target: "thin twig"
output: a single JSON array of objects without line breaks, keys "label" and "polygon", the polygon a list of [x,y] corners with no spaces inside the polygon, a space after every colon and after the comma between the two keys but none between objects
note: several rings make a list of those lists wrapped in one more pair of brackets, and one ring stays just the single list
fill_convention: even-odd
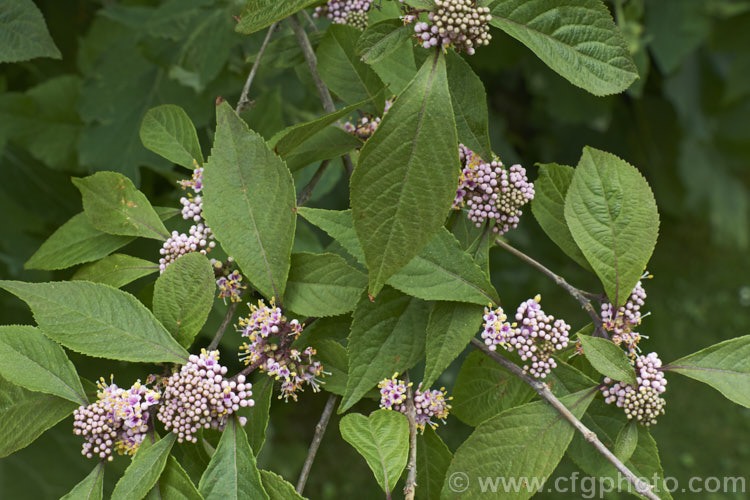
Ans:
[{"label": "thin twig", "polygon": [[309,24],[311,28],[314,33],[319,33],[319,30],[315,24],[312,18],[307,11],[303,9],[302,12],[305,18]]},{"label": "thin twig", "polygon": [[555,281],[555,283],[563,288],[579,302],[583,309],[587,311],[593,322],[595,327],[595,335],[603,335],[602,321],[587,296],[595,295],[583,291],[569,284],[566,280],[549,269],[537,261],[498,238],[495,243],[539,270]]},{"label": "thin twig", "polygon": [[568,410],[554,395],[545,384],[525,373],[514,363],[492,351],[479,339],[473,338],[471,342],[474,347],[480,350],[514,374],[534,389],[540,397],[556,409],[560,414],[564,418],[580,432],[588,442],[592,444],[620,473],[624,475],[637,492],[652,500],[659,500],[659,497],[654,494],[649,484],[640,479],[632,472],[611,452],[605,447],[594,432],[589,429]]},{"label": "thin twig", "polygon": [[319,421],[315,428],[314,436],[296,486],[296,492],[301,495],[303,491],[316,455],[337,400],[337,395],[330,394]]},{"label": "thin twig", "polygon": [[322,177],[331,161],[330,159],[322,162],[309,182],[301,189],[299,194],[297,198],[297,206],[301,206],[308,201],[311,196],[313,191]]},{"label": "thin twig", "polygon": [[239,299],[237,302],[232,302],[228,309],[225,317],[211,342],[208,347],[208,350],[211,351],[216,349],[224,333],[231,321],[236,310],[240,303]]},{"label": "thin twig", "polygon": [[407,467],[408,472],[404,489],[405,500],[414,500],[417,485],[416,481],[417,477],[417,439],[416,416],[416,411],[414,403],[413,394],[408,374],[406,372],[405,379],[407,386],[407,398],[406,403],[407,407],[407,411],[406,415],[409,423],[410,449]]},{"label": "thin twig", "polygon": [[278,25],[278,22],[274,22],[268,29],[267,33],[258,53],[243,88],[242,92],[235,109],[236,113],[238,114],[243,110],[245,105],[250,102],[248,96],[251,85],[257,71],[262,58],[269,44],[272,35]]}]

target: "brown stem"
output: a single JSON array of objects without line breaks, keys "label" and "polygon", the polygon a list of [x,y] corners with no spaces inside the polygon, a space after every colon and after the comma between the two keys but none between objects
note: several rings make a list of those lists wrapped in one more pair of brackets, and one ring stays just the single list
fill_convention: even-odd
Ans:
[{"label": "brown stem", "polygon": [[642,481],[632,472],[611,452],[607,449],[594,432],[589,429],[568,410],[554,395],[545,384],[523,372],[516,364],[491,350],[479,339],[473,338],[471,342],[474,347],[478,349],[503,366],[534,389],[541,398],[553,407],[579,432],[584,436],[585,440],[592,444],[619,472],[625,476],[638,493],[652,500],[659,500],[659,497],[655,495],[648,484]]},{"label": "brown stem", "polygon": [[237,308],[241,301],[236,302],[232,302],[228,309],[224,319],[221,324],[214,337],[208,347],[207,350],[211,351],[215,350],[218,346],[221,339],[225,331],[230,323]]},{"label": "brown stem", "polygon": [[268,29],[268,31],[257,55],[247,79],[244,85],[242,92],[235,109],[235,110],[238,115],[249,101],[248,95],[253,80],[256,74],[262,58],[269,44],[272,35],[279,23],[277,22],[271,25]]},{"label": "brown stem", "polygon": [[314,436],[296,486],[296,492],[301,495],[303,491],[316,455],[337,400],[337,395],[331,394],[327,401],[320,419],[315,428]]},{"label": "brown stem", "polygon": [[416,411],[413,396],[413,392],[411,386],[408,373],[405,373],[405,381],[407,385],[407,397],[406,404],[407,410],[406,415],[408,420],[409,426],[410,445],[409,458],[407,466],[407,476],[404,490],[405,500],[414,500],[417,485],[416,481],[417,477],[417,442]]},{"label": "brown stem", "polygon": [[297,198],[297,206],[301,206],[308,201],[312,194],[315,188],[322,177],[331,161],[330,159],[322,162],[309,182],[301,189],[299,194]]}]

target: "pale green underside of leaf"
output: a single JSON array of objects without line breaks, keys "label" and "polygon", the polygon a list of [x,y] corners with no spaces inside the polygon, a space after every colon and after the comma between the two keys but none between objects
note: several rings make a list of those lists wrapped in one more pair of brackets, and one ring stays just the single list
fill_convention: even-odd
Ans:
[{"label": "pale green underside of leaf", "polygon": [[78,269],[71,279],[106,284],[116,288],[119,288],[140,278],[159,271],[158,264],[142,259],[123,254],[113,254],[93,263],[87,264]]},{"label": "pale green underside of leaf", "polygon": [[0,281],[0,286],[25,301],[29,305],[40,328],[46,336],[70,349],[92,356],[129,361],[185,363],[188,354],[171,336],[144,305],[130,294],[106,285],[80,281],[40,283],[26,283],[14,281]]},{"label": "pale green underside of leaf", "polygon": [[608,298],[617,307],[624,304],[642,275],[654,249],[658,235],[659,219],[655,199],[647,182],[635,167],[609,153],[585,147],[567,194],[565,205],[565,218],[575,241],[603,284]]},{"label": "pale green underside of leaf", "polygon": [[360,399],[381,380],[410,368],[420,360],[424,353],[425,331],[429,316],[429,305],[421,300],[404,295],[394,289],[386,288],[372,303],[367,296],[363,296],[355,310],[347,349],[349,353],[349,365],[347,387],[339,409],[340,413],[348,409]]},{"label": "pale green underside of leaf", "polygon": [[638,429],[639,425],[636,421],[632,420],[627,424],[626,424],[617,436],[613,452],[620,461],[626,462],[633,455],[638,443]]},{"label": "pale green underside of leaf", "polygon": [[203,158],[195,127],[185,111],[181,107],[170,104],[165,104],[151,109],[146,113],[140,127],[139,134],[142,142],[145,147],[174,163],[190,169],[195,168],[194,161],[199,165],[203,165]]},{"label": "pale green underside of leaf", "polygon": [[369,272],[369,293],[376,295],[389,278],[416,256],[441,228],[455,195],[459,171],[458,152],[454,118],[450,102],[444,57],[440,54],[428,59],[406,89],[401,93],[373,135],[361,150],[358,162],[351,179],[351,204],[355,230],[363,248]]},{"label": "pale green underside of leaf", "polygon": [[339,425],[342,437],[358,451],[366,460],[378,483],[385,492],[390,493],[393,489],[406,464],[409,447],[409,426],[406,417],[402,414],[395,411],[382,409],[371,413],[369,417],[359,414],[349,414],[343,417]]},{"label": "pale green underside of leaf", "polygon": [[449,449],[432,427],[426,426],[424,432],[417,436],[417,482],[416,499],[421,500],[439,500],[446,472],[453,457]]},{"label": "pale green underside of leaf", "polygon": [[74,366],[70,361],[62,348],[56,343],[44,336],[41,331],[31,326],[9,325],[0,327],[0,360],[0,375],[9,381],[30,390],[56,395],[79,404],[88,404],[79,376]]},{"label": "pale green underside of leaf", "polygon": [[523,43],[551,68],[573,84],[599,96],[622,92],[630,86],[639,75],[631,56],[625,39],[614,23],[607,7],[599,0],[500,0],[492,6],[492,24]]},{"label": "pale green underside of leaf", "polygon": [[157,280],[154,287],[153,304],[153,312],[155,316],[181,345],[186,348],[191,345],[195,337],[204,325],[213,306],[216,284],[213,267],[206,256],[198,252],[193,252],[179,258],[168,266],[165,271]]},{"label": "pale green underside of leaf", "polygon": [[294,486],[285,480],[279,475],[273,472],[265,470],[260,470],[260,474],[263,487],[268,494],[271,500],[303,500],[303,497],[296,492]]},{"label": "pale green underside of leaf", "polygon": [[719,343],[675,361],[666,366],[666,370],[672,371],[705,383],[718,390],[726,397],[736,403],[750,409],[750,335],[747,335]]},{"label": "pale green underside of leaf", "polygon": [[[535,479],[546,480],[556,468],[571,440],[575,431],[572,425],[562,418],[556,410],[544,401],[539,401],[508,410],[480,424],[456,451],[452,462],[446,474],[447,479],[455,472],[461,472],[468,475],[469,483],[467,490],[458,494],[450,489],[450,479],[444,485],[441,498],[448,499],[456,498],[467,499],[473,498],[490,499],[528,499],[536,492],[536,488],[521,488],[515,492],[499,488],[495,492],[483,491],[476,478],[484,477],[528,478],[529,484]],[[593,399],[595,392],[586,390],[561,398],[561,402],[578,418],[582,416]]]},{"label": "pale green underside of leaf", "polygon": [[176,434],[170,432],[162,439],[147,447],[142,445],[137,451],[122,477],[116,485],[112,495],[112,500],[141,500],[155,484],[166,464],[170,451],[176,440]]},{"label": "pale green underside of leaf", "polygon": [[611,341],[603,338],[593,337],[579,334],[578,338],[582,343],[584,354],[593,367],[601,374],[614,380],[621,381],[633,386],[637,385],[635,370],[629,359],[625,351]]},{"label": "pale green underside of leaf", "polygon": [[253,285],[267,298],[274,296],[281,300],[285,289],[296,223],[295,200],[295,189],[291,175],[282,160],[269,149],[262,137],[251,131],[225,101],[217,109],[217,127],[214,145],[204,173],[203,212],[208,224],[227,253],[232,256]]},{"label": "pale green underside of leaf", "polygon": [[24,61],[40,57],[48,57],[61,60],[62,55],[54,43],[48,31],[42,14],[32,0],[14,0],[5,3],[0,10],[0,46],[4,48],[0,52],[0,63]]},{"label": "pale green underside of leaf", "polygon": [[68,493],[60,500],[101,500],[103,496],[104,462],[102,461],[97,464],[91,472]]},{"label": "pale green underside of leaf", "polygon": [[300,10],[316,3],[319,0],[287,0],[283,1],[275,0],[248,0],[237,24],[235,31],[245,34],[250,34],[264,28],[269,26],[275,22],[280,21]]}]

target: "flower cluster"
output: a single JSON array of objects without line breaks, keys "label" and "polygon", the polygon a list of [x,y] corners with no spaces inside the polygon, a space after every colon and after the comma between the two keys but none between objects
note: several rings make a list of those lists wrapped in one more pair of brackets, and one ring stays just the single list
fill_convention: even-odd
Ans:
[{"label": "flower cluster", "polygon": [[149,415],[148,409],[159,401],[160,394],[137,381],[130,389],[123,389],[111,382],[107,385],[102,377],[98,383],[97,401],[87,406],[82,406],[74,411],[74,434],[83,436],[86,441],[82,447],[82,454],[89,458],[95,457],[111,461],[113,448],[120,454],[134,454],[146,436]]},{"label": "flower cluster", "polygon": [[489,349],[495,350],[497,345],[501,345],[508,351],[517,351],[521,358],[525,362],[524,371],[529,373],[536,378],[545,378],[556,365],[555,359],[550,356],[555,352],[568,347],[570,327],[565,321],[546,314],[540,307],[541,298],[538,294],[535,298],[526,300],[518,308],[515,316],[516,322],[509,324],[502,308],[495,309],[485,308],[484,323],[484,329],[481,335]]},{"label": "flower cluster", "polygon": [[[631,357],[634,358],[640,350],[638,344],[642,337],[638,332],[633,330],[640,325],[643,316],[640,309],[645,303],[646,293],[640,280],[634,288],[626,303],[615,311],[613,305],[608,302],[601,303],[601,313],[602,325],[605,330],[612,332],[612,340],[618,345],[624,345],[627,349]],[[644,277],[648,277],[647,272]]]},{"label": "flower cluster", "polygon": [[195,224],[190,227],[188,234],[173,231],[171,235],[165,242],[160,250],[159,268],[161,274],[165,271],[167,266],[185,254],[198,251],[205,254],[215,247],[214,237],[211,230],[205,223],[202,216],[202,199],[200,195],[203,185],[203,168],[198,167],[196,162],[196,167],[190,180],[180,181],[181,186],[185,189],[189,188],[193,191],[179,200],[183,207],[181,211],[184,220],[192,220]]},{"label": "flower cluster", "polygon": [[[431,419],[435,418],[445,422],[452,405],[447,403],[453,398],[446,398],[445,387],[438,390],[430,390],[422,391],[421,383],[414,393],[413,399],[415,410],[415,422],[418,429],[424,430],[427,424],[436,429],[438,424]],[[406,393],[407,385],[405,381],[397,379],[397,373],[392,378],[382,380],[378,385],[381,396],[380,407],[397,411],[407,415]]]},{"label": "flower cluster", "polygon": [[476,0],[435,0],[436,11],[429,13],[428,22],[417,22],[414,28],[416,37],[421,45],[425,48],[440,46],[444,48],[453,47],[458,52],[463,51],[470,55],[474,55],[476,47],[489,44],[491,37],[488,24],[491,19],[489,7],[476,6]]},{"label": "flower cluster", "polygon": [[[374,117],[369,114],[365,114],[353,123],[348,121],[344,123],[343,127],[345,131],[364,141],[373,135],[381,122],[382,118],[380,117]],[[389,99],[385,101],[383,116],[386,114],[393,104],[393,99]]]},{"label": "flower cluster", "polygon": [[303,384],[309,384],[316,393],[322,381],[318,378],[324,376],[323,365],[312,357],[317,353],[313,348],[309,347],[301,351],[291,347],[292,342],[298,338],[303,329],[301,324],[295,319],[287,321],[280,308],[275,306],[275,302],[272,298],[269,307],[261,299],[257,306],[251,305],[251,316],[247,318],[240,318],[239,326],[241,334],[249,339],[239,348],[242,350],[241,357],[247,365],[253,365],[277,380],[281,380],[281,391],[280,398],[297,400],[297,392],[303,390]]},{"label": "flower cluster", "polygon": [[633,419],[646,426],[654,425],[658,416],[664,413],[665,400],[661,395],[666,389],[667,382],[660,368],[662,364],[656,353],[652,352],[651,354],[636,356],[635,361],[637,387],[621,382],[612,380],[608,376],[604,380],[605,386],[602,390],[606,403],[610,404],[614,402],[617,407],[623,408],[628,419]]},{"label": "flower cluster", "polygon": [[331,21],[336,24],[349,24],[364,30],[367,26],[367,12],[370,8],[372,0],[328,0],[327,4],[314,8],[313,18],[326,17],[333,20]]},{"label": "flower cluster", "polygon": [[[156,416],[164,425],[167,430],[177,435],[178,442],[188,441],[197,442],[196,432],[202,428],[224,429],[229,416],[243,407],[253,406],[251,386],[241,374],[236,380],[227,380],[224,376],[227,372],[227,368],[219,364],[219,356],[218,351],[207,352],[204,348],[199,355],[191,355],[187,364],[183,365],[180,370],[164,380],[164,388],[161,405]],[[245,425],[246,419],[240,417],[240,424]]]},{"label": "flower cluster", "polygon": [[462,170],[453,205],[453,209],[460,209],[464,204],[468,205],[468,217],[479,228],[485,220],[494,221],[493,232],[503,234],[516,227],[522,214],[521,208],[533,198],[535,193],[533,183],[529,182],[524,168],[519,165],[513,165],[507,170],[497,158],[489,163],[484,162],[479,156],[462,144],[459,144],[459,154]]},{"label": "flower cluster", "polygon": [[213,259],[210,260],[216,278],[216,284],[219,289],[219,298],[223,299],[226,304],[227,297],[232,302],[239,302],[243,293],[247,289],[247,285],[242,282],[243,277],[239,271],[235,270],[231,270],[234,260],[232,257],[228,257],[226,263]]}]

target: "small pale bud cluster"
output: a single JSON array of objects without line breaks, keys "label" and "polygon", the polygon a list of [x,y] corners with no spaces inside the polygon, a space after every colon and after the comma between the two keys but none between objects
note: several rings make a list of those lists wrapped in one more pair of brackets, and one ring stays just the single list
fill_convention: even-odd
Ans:
[{"label": "small pale bud cluster", "polygon": [[510,352],[516,350],[525,363],[524,370],[536,378],[545,378],[557,365],[551,354],[568,347],[570,327],[565,321],[546,314],[539,305],[541,298],[538,294],[534,299],[528,299],[518,307],[515,317],[516,321],[512,324],[508,323],[502,308],[495,309],[485,308],[484,323],[484,329],[481,335],[489,349],[494,351],[500,345]]},{"label": "small pale bud cluster", "polygon": [[[345,131],[357,137],[363,141],[365,141],[371,137],[381,122],[381,117],[374,117],[369,114],[365,114],[354,123],[348,121],[344,123],[343,127]],[[393,99],[389,99],[385,101],[383,117],[386,114],[393,104]]]},{"label": "small pale bud cluster", "polygon": [[205,223],[202,216],[202,198],[198,194],[203,188],[203,168],[198,166],[194,161],[196,167],[190,180],[184,180],[179,182],[183,189],[191,188],[194,193],[189,193],[187,197],[183,197],[179,200],[183,207],[181,211],[183,219],[190,220],[195,223],[189,230],[189,234],[173,231],[171,235],[164,243],[160,251],[161,257],[159,261],[160,274],[164,272],[167,266],[185,254],[198,251],[206,255],[215,246],[214,237],[212,231]]},{"label": "small pale bud cluster", "polygon": [[297,319],[287,321],[280,308],[275,306],[275,300],[271,299],[269,307],[261,299],[257,306],[250,305],[252,315],[248,318],[240,318],[239,325],[241,335],[248,338],[248,342],[242,343],[240,356],[247,365],[254,365],[261,371],[281,382],[281,393],[279,397],[287,401],[289,397],[296,401],[298,392],[303,390],[304,383],[310,385],[315,393],[320,390],[321,378],[325,373],[322,364],[312,358],[317,352],[309,346],[301,352],[291,347],[292,342],[298,338],[303,328]]},{"label": "small pale bud cluster", "polygon": [[453,209],[460,209],[464,204],[468,206],[468,217],[478,228],[487,220],[494,222],[493,231],[498,234],[503,234],[516,227],[522,214],[521,207],[534,198],[534,186],[527,178],[525,169],[519,165],[513,165],[507,170],[498,159],[486,164],[480,157],[462,144],[459,144],[459,154],[462,170],[453,205]]},{"label": "small pale bud cluster", "polygon": [[[164,424],[166,430],[176,434],[178,442],[188,441],[197,442],[196,432],[202,428],[224,429],[229,416],[243,407],[253,406],[251,386],[241,374],[236,381],[226,379],[227,368],[219,364],[219,356],[218,351],[207,352],[204,348],[199,355],[191,355],[187,364],[183,365],[180,370],[164,380],[164,390],[161,405],[156,417]],[[246,419],[240,417],[240,424],[245,425]]]},{"label": "small pale bud cluster", "polygon": [[329,0],[325,5],[316,7],[312,17],[316,18],[325,17],[331,19],[334,24],[349,24],[364,30],[367,25],[367,12],[370,8],[372,0]]},{"label": "small pale bud cluster", "polygon": [[646,426],[654,425],[658,416],[664,413],[665,400],[660,396],[666,389],[667,380],[660,368],[662,364],[657,354],[653,353],[637,356],[634,361],[636,375],[637,387],[621,382],[615,381],[607,377],[603,380],[606,385],[602,390],[606,403],[610,404],[614,402],[617,407],[623,408],[628,419],[633,419]]},{"label": "small pale bud cluster", "polygon": [[[418,429],[424,430],[427,424],[434,428],[439,425],[431,419],[435,418],[445,422],[452,405],[447,403],[453,398],[447,398],[444,386],[439,390],[429,390],[422,392],[421,383],[414,393],[413,398],[415,410],[415,422]],[[406,397],[407,385],[404,381],[397,379],[397,373],[392,378],[382,380],[378,386],[381,396],[380,407],[397,411],[407,415]]]},{"label": "small pale bud cluster", "polygon": [[[602,325],[605,330],[612,332],[612,340],[618,345],[624,345],[628,350],[631,357],[635,357],[640,350],[638,344],[642,337],[638,332],[633,330],[639,326],[644,315],[640,311],[641,307],[645,305],[646,293],[640,280],[634,288],[626,303],[613,312],[613,307],[611,303],[605,301],[601,306],[601,313]],[[648,277],[648,273],[645,273],[644,278]]]},{"label": "small pale bud cluster", "polygon": [[242,283],[243,278],[241,274],[238,270],[232,270],[234,259],[228,256],[226,264],[211,258],[210,262],[213,268],[216,279],[216,284],[219,290],[219,298],[223,299],[226,304],[227,297],[232,302],[239,302],[244,292],[247,288],[246,284]]},{"label": "small pale bud cluster", "polygon": [[476,6],[476,0],[435,0],[436,11],[429,13],[428,22],[416,22],[415,27],[415,35],[421,45],[425,48],[440,46],[444,48],[453,47],[458,52],[463,51],[470,55],[474,55],[476,47],[489,44],[491,37],[489,33],[489,24],[491,17],[489,7]]},{"label": "small pale bud cluster", "polygon": [[159,401],[160,394],[137,381],[130,389],[123,389],[111,382],[107,385],[102,377],[98,383],[97,401],[87,406],[82,406],[74,411],[74,434],[83,436],[86,440],[82,447],[82,453],[85,457],[113,461],[112,451],[116,450],[119,454],[134,454],[146,436],[149,415],[148,409]]}]

